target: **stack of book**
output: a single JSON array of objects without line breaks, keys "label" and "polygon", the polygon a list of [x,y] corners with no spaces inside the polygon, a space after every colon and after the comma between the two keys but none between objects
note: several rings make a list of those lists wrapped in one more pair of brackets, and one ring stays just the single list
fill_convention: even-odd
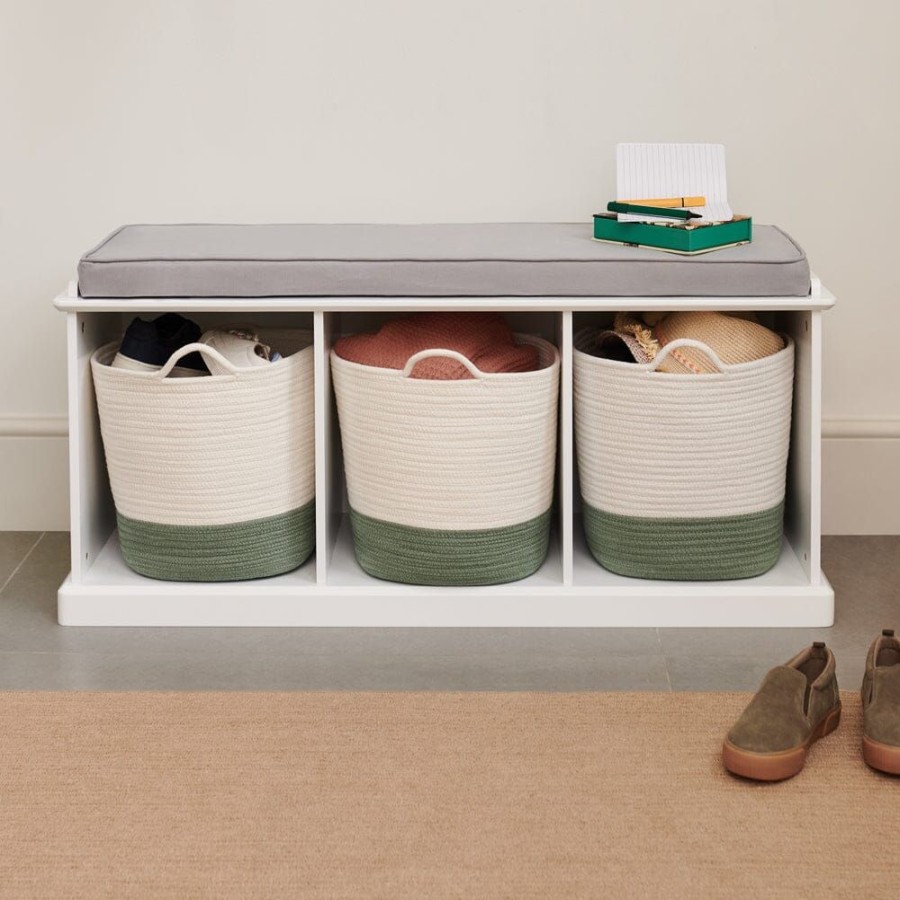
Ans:
[{"label": "stack of book", "polygon": [[[686,207],[702,207],[705,203],[704,197],[688,197],[647,200],[638,202],[610,202],[606,213],[594,214],[594,236],[596,240],[640,247],[647,247],[685,255],[695,255],[718,249],[749,243],[752,239],[752,218],[737,215],[726,221],[707,221],[698,213],[690,211]],[[619,220],[619,214],[652,217],[649,221]]]},{"label": "stack of book", "polygon": [[686,255],[693,255],[751,242],[753,221],[750,217],[734,215],[728,202],[724,146],[717,144],[682,144],[622,143],[617,146],[617,192],[619,197],[637,197],[654,199],[619,200],[608,203],[607,212],[594,215],[594,239],[602,241],[661,250]]}]

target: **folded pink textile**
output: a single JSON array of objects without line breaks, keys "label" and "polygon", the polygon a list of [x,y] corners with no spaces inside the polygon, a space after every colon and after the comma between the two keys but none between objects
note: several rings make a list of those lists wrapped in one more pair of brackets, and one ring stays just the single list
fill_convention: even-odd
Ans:
[{"label": "folded pink textile", "polygon": [[[438,348],[457,351],[468,358],[480,371],[494,373],[528,372],[538,368],[538,351],[533,345],[516,345],[513,333],[501,315],[494,313],[464,312],[426,312],[386,323],[377,333],[356,335],[343,338],[334,345],[335,353],[343,359],[365,365],[402,370],[410,357],[421,350]],[[411,374],[415,378],[438,380],[459,380],[473,377],[464,365],[450,358],[431,357],[417,362]]]}]

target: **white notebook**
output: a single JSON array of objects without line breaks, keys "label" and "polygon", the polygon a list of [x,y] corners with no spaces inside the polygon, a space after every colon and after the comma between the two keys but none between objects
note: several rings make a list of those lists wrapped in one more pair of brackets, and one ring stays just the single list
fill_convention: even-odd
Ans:
[{"label": "white notebook", "polygon": [[[617,147],[617,199],[628,200],[690,196],[703,196],[706,200],[706,206],[690,208],[704,217],[692,221],[727,221],[733,218],[733,213],[728,203],[724,145],[700,143],[619,143]],[[672,221],[659,217],[618,214],[618,221]]]}]

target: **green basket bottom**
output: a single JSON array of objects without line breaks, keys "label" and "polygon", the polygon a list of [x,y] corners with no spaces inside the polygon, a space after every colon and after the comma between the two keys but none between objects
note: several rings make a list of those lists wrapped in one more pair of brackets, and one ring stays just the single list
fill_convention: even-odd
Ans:
[{"label": "green basket bottom", "polygon": [[779,559],[782,543],[784,502],[772,508],[750,514],[702,518],[652,518],[627,516],[606,512],[584,503],[584,529],[589,550],[602,567],[620,575],[648,579],[679,580],[729,580],[757,576],[771,569]]},{"label": "green basket bottom", "polygon": [[136,520],[117,513],[120,545],[125,562],[135,572],[158,580],[208,582],[246,580],[274,576],[296,569],[309,558],[315,546],[315,499],[300,508],[283,514],[240,523],[205,526],[167,525]]},{"label": "green basket bottom", "polygon": [[351,520],[357,559],[364,570],[374,577],[389,581],[420,585],[451,586],[467,586],[505,583],[525,578],[538,570],[546,558],[549,545],[551,510],[529,521],[505,527],[476,530],[448,530],[411,527],[372,518],[351,509]]}]

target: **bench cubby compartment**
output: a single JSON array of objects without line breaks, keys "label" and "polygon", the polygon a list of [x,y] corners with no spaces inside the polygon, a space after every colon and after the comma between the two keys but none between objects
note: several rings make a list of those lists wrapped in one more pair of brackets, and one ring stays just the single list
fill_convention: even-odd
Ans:
[{"label": "bench cubby compartment", "polygon": [[[781,342],[757,325],[712,313],[719,339],[729,339],[735,328],[753,329],[771,343],[758,351],[762,358],[736,365],[723,362],[709,344],[693,338],[670,341],[657,351],[655,359],[638,364],[626,356],[613,358],[597,355],[598,337],[607,323],[575,330],[573,383],[576,454],[585,541],[598,564],[611,571],[637,578],[690,581],[741,579],[763,574],[776,564],[781,554],[785,476],[789,444],[795,344],[787,334]],[[678,356],[673,372],[660,369],[670,354]]]},{"label": "bench cubby compartment", "polygon": [[[206,344],[189,345],[176,352],[158,372],[134,371],[113,366],[120,343],[116,340],[94,352],[91,363],[108,473],[115,503],[121,553],[129,567],[137,573],[162,580],[214,582],[270,577],[295,570],[311,556],[315,539],[313,342],[312,329],[266,327],[253,323],[262,341],[278,348],[284,358],[263,367],[237,370]],[[167,376],[179,358],[191,351],[226,369],[199,377]]]},{"label": "bench cubby compartment", "polygon": [[[330,520],[336,556],[332,556],[328,566],[327,583],[331,585],[360,585],[372,580],[363,570],[354,551],[351,512],[340,435],[340,424],[333,396],[326,396],[323,401],[329,405],[326,437],[332,449],[327,454],[332,461],[329,496],[333,499]],[[326,363],[335,342],[342,336],[375,331],[386,321],[407,315],[399,313],[326,313],[323,318],[323,331],[327,336],[325,349]],[[562,571],[560,567],[558,488],[554,493],[551,513],[549,548],[546,557],[536,571],[523,578],[506,583],[528,587],[530,583],[547,581],[562,584]],[[560,314],[548,312],[507,314],[506,319],[515,333],[539,338],[556,347],[562,331]],[[413,460],[411,477],[421,481],[428,478],[428,463]],[[333,367],[327,364],[327,377],[331,380],[334,376]],[[439,382],[443,387],[442,394],[446,395],[449,382]],[[415,586],[399,584],[395,585],[399,589]],[[439,407],[435,407],[435,415],[441,415]],[[385,498],[385,507],[389,506],[389,498]],[[361,448],[356,447],[358,460]],[[480,580],[477,572],[473,578]]]}]

